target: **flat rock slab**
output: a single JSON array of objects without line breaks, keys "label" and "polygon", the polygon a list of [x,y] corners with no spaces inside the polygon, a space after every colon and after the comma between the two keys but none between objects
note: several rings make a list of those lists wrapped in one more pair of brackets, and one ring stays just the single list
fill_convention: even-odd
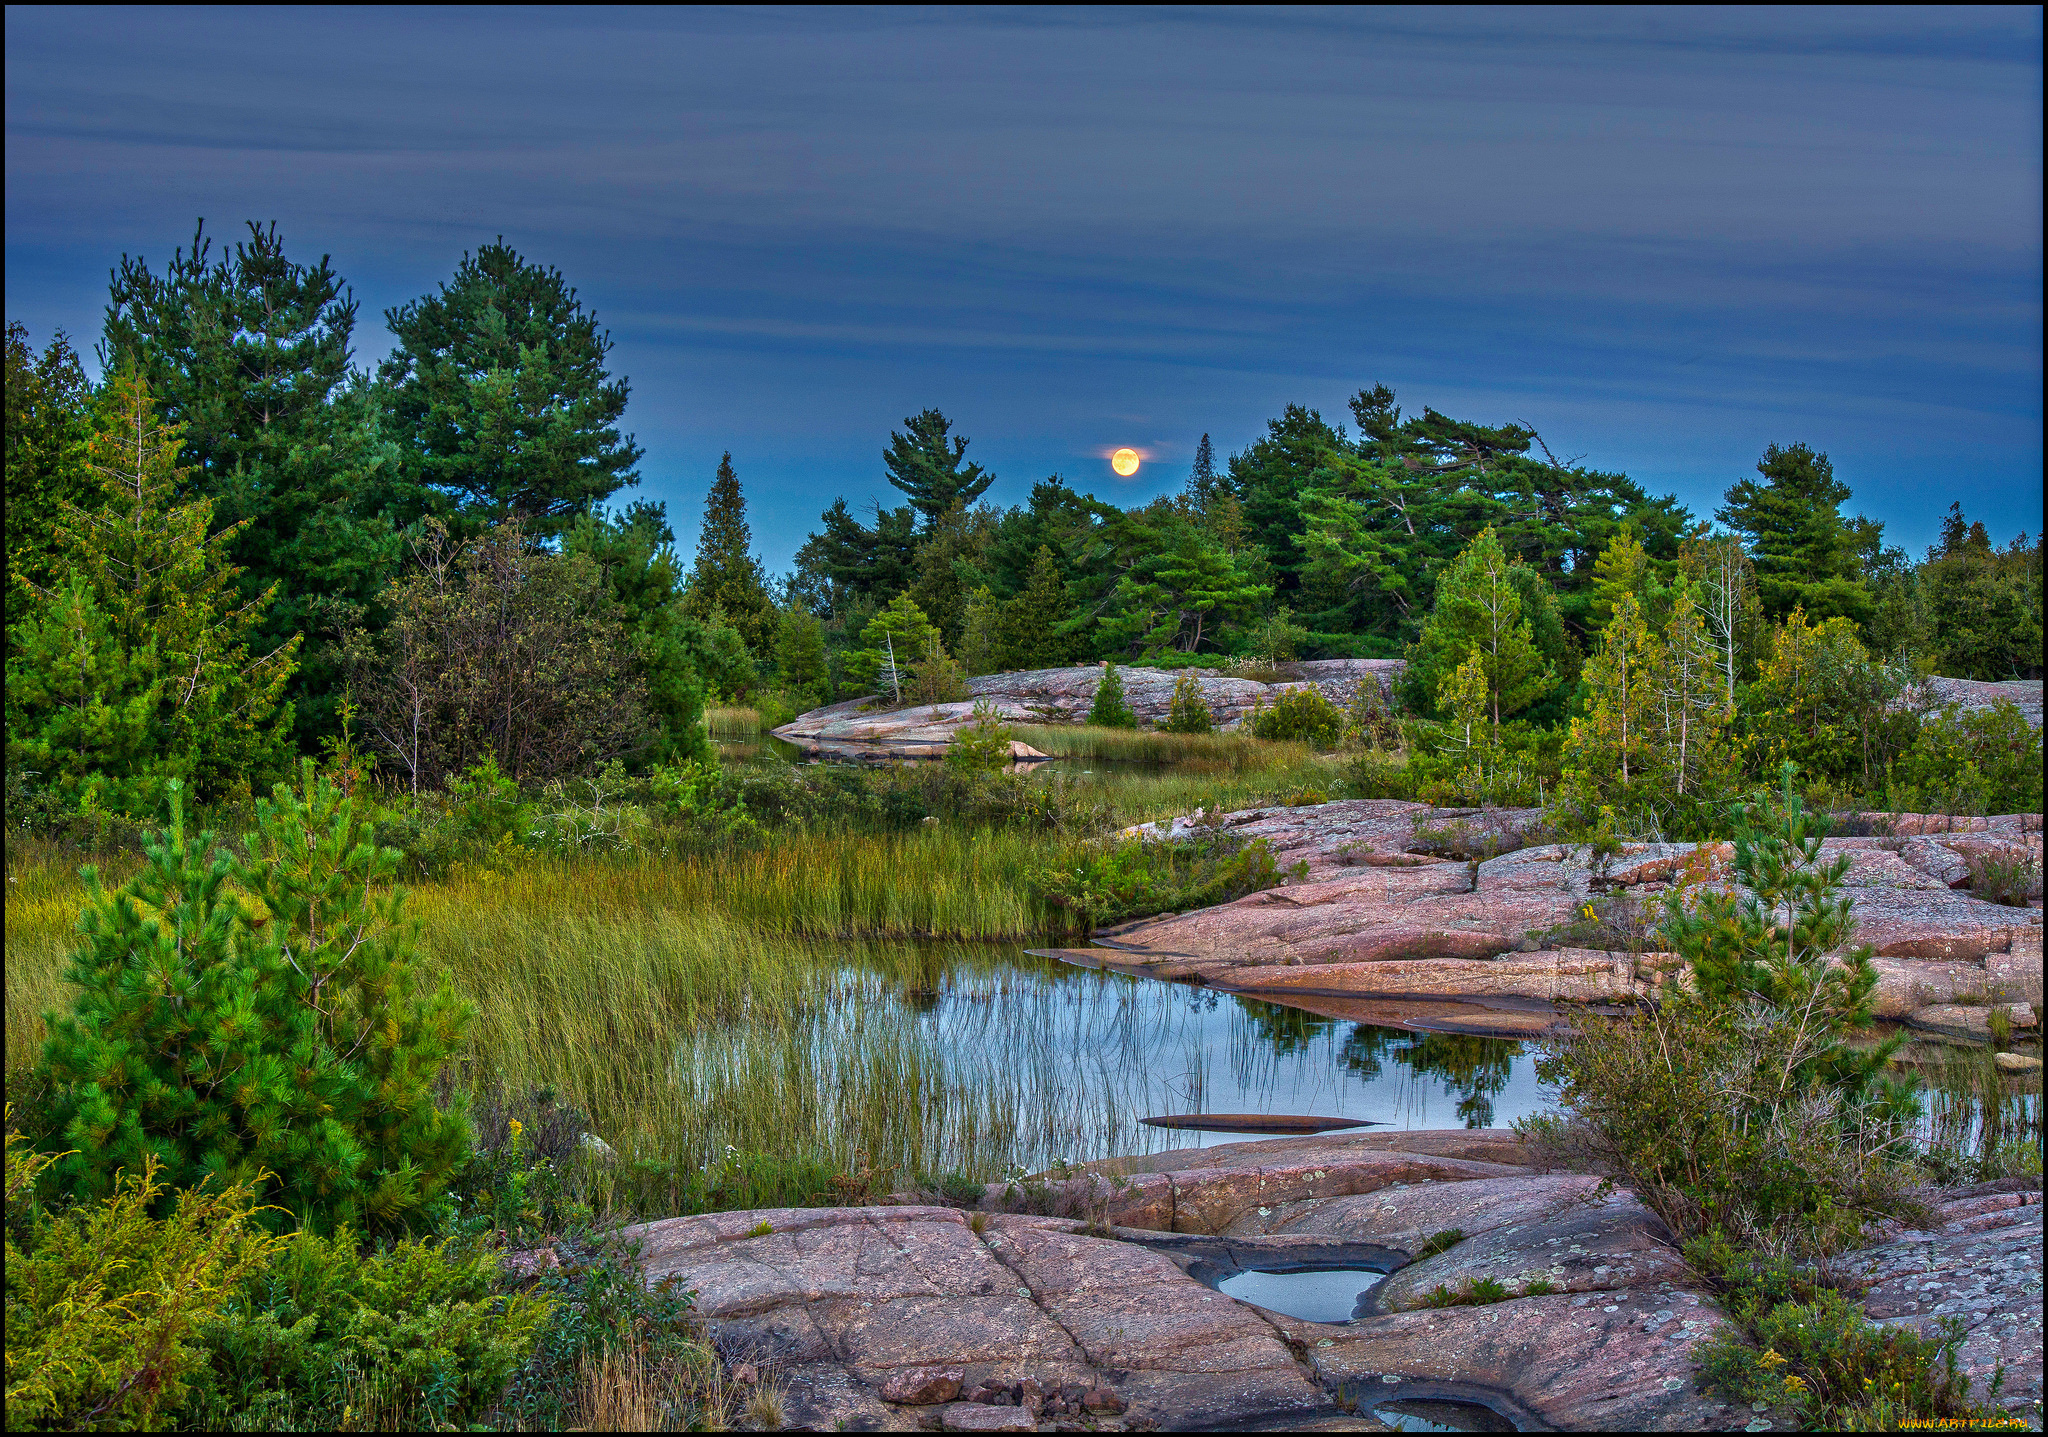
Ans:
[{"label": "flat rock slab", "polygon": [[1616,1194],[1600,1204],[1491,1227],[1394,1273],[1376,1288],[1372,1300],[1379,1311],[1389,1313],[1414,1308],[1439,1287],[1455,1293],[1476,1280],[1492,1279],[1516,1294],[1537,1281],[1563,1292],[1601,1292],[1687,1282],[1691,1276],[1664,1224],[1626,1194]]},{"label": "flat rock slab", "polygon": [[1497,1228],[1540,1223],[1559,1218],[1593,1200],[1601,1180],[1579,1174],[1517,1175],[1450,1183],[1439,1182],[1383,1188],[1373,1193],[1279,1206],[1268,1218],[1232,1227],[1232,1236],[1280,1235],[1377,1244],[1414,1254],[1436,1234],[1458,1230],[1469,1239]]}]

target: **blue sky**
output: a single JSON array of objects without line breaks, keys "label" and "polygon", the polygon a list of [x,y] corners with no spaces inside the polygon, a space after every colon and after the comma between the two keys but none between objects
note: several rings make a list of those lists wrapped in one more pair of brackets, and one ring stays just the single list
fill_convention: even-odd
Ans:
[{"label": "blue sky", "polygon": [[[295,257],[331,256],[362,302],[356,358],[367,366],[389,346],[381,314],[447,279],[464,251],[501,234],[529,257],[560,267],[610,331],[634,393],[625,425],[646,449],[641,493],[666,500],[686,546],[721,450],[733,451],[764,560],[780,569],[832,497],[893,500],[879,461],[891,428],[927,405],[945,410],[1012,503],[1049,473],[1123,504],[1179,487],[1201,432],[1227,455],[1293,401],[1344,418],[1346,396],[1376,382],[1461,419],[1534,424],[1556,451],[1676,494],[1704,516],[1772,441],[1824,448],[1866,512],[1917,553],[1953,500],[2004,537],[2041,527],[2041,12],[2035,8],[1061,11],[143,10],[7,9],[6,311],[41,342],[60,325],[91,350],[111,269],[125,251],[161,267],[201,215],[224,242],[248,219],[275,220]],[[1124,444],[1149,456],[1134,481],[1116,480],[1106,454]]]}]

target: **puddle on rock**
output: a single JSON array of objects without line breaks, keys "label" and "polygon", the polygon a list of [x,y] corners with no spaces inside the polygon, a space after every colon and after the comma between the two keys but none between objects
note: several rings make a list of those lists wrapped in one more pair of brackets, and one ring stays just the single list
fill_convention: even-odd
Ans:
[{"label": "puddle on rock", "polygon": [[1231,1297],[1301,1320],[1334,1323],[1350,1322],[1360,1299],[1385,1277],[1384,1273],[1358,1267],[1337,1270],[1243,1271],[1215,1282],[1216,1289]]},{"label": "puddle on rock", "polygon": [[1517,1430],[1514,1424],[1504,1417],[1478,1404],[1446,1400],[1405,1399],[1374,1404],[1371,1413],[1373,1417],[1396,1431],[1424,1433],[1512,1432]]}]

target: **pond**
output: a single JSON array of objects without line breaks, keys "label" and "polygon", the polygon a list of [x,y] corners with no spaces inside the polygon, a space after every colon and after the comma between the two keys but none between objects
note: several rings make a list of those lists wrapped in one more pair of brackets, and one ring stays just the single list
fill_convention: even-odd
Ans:
[{"label": "pond", "polygon": [[[721,1093],[759,1087],[745,1075],[768,1067],[802,1077],[766,1101],[823,1100],[839,1110],[817,1115],[819,1129],[860,1133],[869,1154],[925,1170],[1034,1171],[1065,1162],[1241,1141],[1264,1134],[1160,1129],[1142,1123],[1145,1117],[1205,1113],[1295,1115],[1359,1119],[1400,1129],[1501,1126],[1544,1107],[1531,1056],[1519,1042],[1460,1034],[1423,1033],[1337,1020],[1214,990],[1067,965],[1008,945],[919,945],[914,967],[893,954],[847,945],[828,996],[803,1015],[799,1033],[707,1032],[683,1043],[677,1059],[678,1081],[706,1111],[718,1110]],[[898,1115],[914,1118],[895,1138]]]}]

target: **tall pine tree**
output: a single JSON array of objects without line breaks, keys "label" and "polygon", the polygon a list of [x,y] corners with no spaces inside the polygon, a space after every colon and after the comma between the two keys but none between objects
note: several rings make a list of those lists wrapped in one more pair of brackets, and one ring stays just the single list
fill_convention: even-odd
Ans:
[{"label": "tall pine tree", "polygon": [[883,458],[889,482],[904,493],[928,529],[955,506],[971,506],[993,484],[995,476],[963,458],[970,440],[950,435],[950,421],[937,409],[929,409],[905,419],[905,431],[891,433],[891,443]]},{"label": "tall pine tree", "polygon": [[385,315],[398,344],[378,372],[388,430],[401,446],[407,473],[452,503],[464,527],[474,530],[517,518],[530,538],[545,539],[563,532],[576,514],[639,482],[635,466],[644,453],[619,427],[631,386],[605,368],[613,343],[558,270],[527,262],[501,239],[463,258],[451,283]]},{"label": "tall pine tree", "polygon": [[1716,511],[1716,518],[1743,537],[1753,566],[1762,613],[1767,619],[1780,619],[1799,607],[1815,618],[1839,615],[1860,623],[1870,612],[1873,597],[1856,567],[1850,526],[1839,513],[1839,506],[1851,496],[1850,488],[1835,477],[1828,456],[1800,443],[1785,447],[1769,445],[1757,466],[1759,479],[1743,479],[1726,491],[1724,507]]},{"label": "tall pine tree", "polygon": [[777,619],[762,567],[754,555],[744,496],[728,451],[724,453],[705,501],[705,510],[685,602],[690,615],[703,621],[719,609],[739,632],[753,654],[765,657],[773,646]]},{"label": "tall pine tree", "polygon": [[[5,335],[5,541],[8,572],[44,586],[56,580],[62,546],[56,529],[67,506],[86,509],[96,503],[96,485],[86,461],[87,442],[92,431],[89,386],[77,355],[60,329],[39,357],[32,351],[25,326],[9,322]],[[10,633],[15,608],[9,605]]]},{"label": "tall pine tree", "polygon": [[337,647],[320,639],[366,612],[401,560],[398,528],[420,516],[424,502],[399,473],[396,449],[379,439],[372,396],[349,362],[357,304],[325,256],[314,266],[290,260],[275,227],[248,223],[249,238],[214,259],[201,222],[189,253],[180,248],[160,276],[125,254],[111,284],[99,359],[109,374],[131,369],[145,380],[167,423],[182,426],[189,486],[212,501],[218,521],[239,527],[232,548],[244,601],[275,592],[254,643],[272,649],[296,634],[311,638],[290,691],[301,742],[332,732],[345,676]]},{"label": "tall pine tree", "polygon": [[1482,659],[1493,725],[1526,709],[1551,692],[1557,683],[1556,667],[1539,646],[1524,596],[1530,587],[1526,567],[1509,559],[1490,527],[1482,531],[1443,575],[1437,586],[1435,606],[1414,647],[1403,681],[1416,708],[1436,699],[1441,683],[1476,651]]}]

